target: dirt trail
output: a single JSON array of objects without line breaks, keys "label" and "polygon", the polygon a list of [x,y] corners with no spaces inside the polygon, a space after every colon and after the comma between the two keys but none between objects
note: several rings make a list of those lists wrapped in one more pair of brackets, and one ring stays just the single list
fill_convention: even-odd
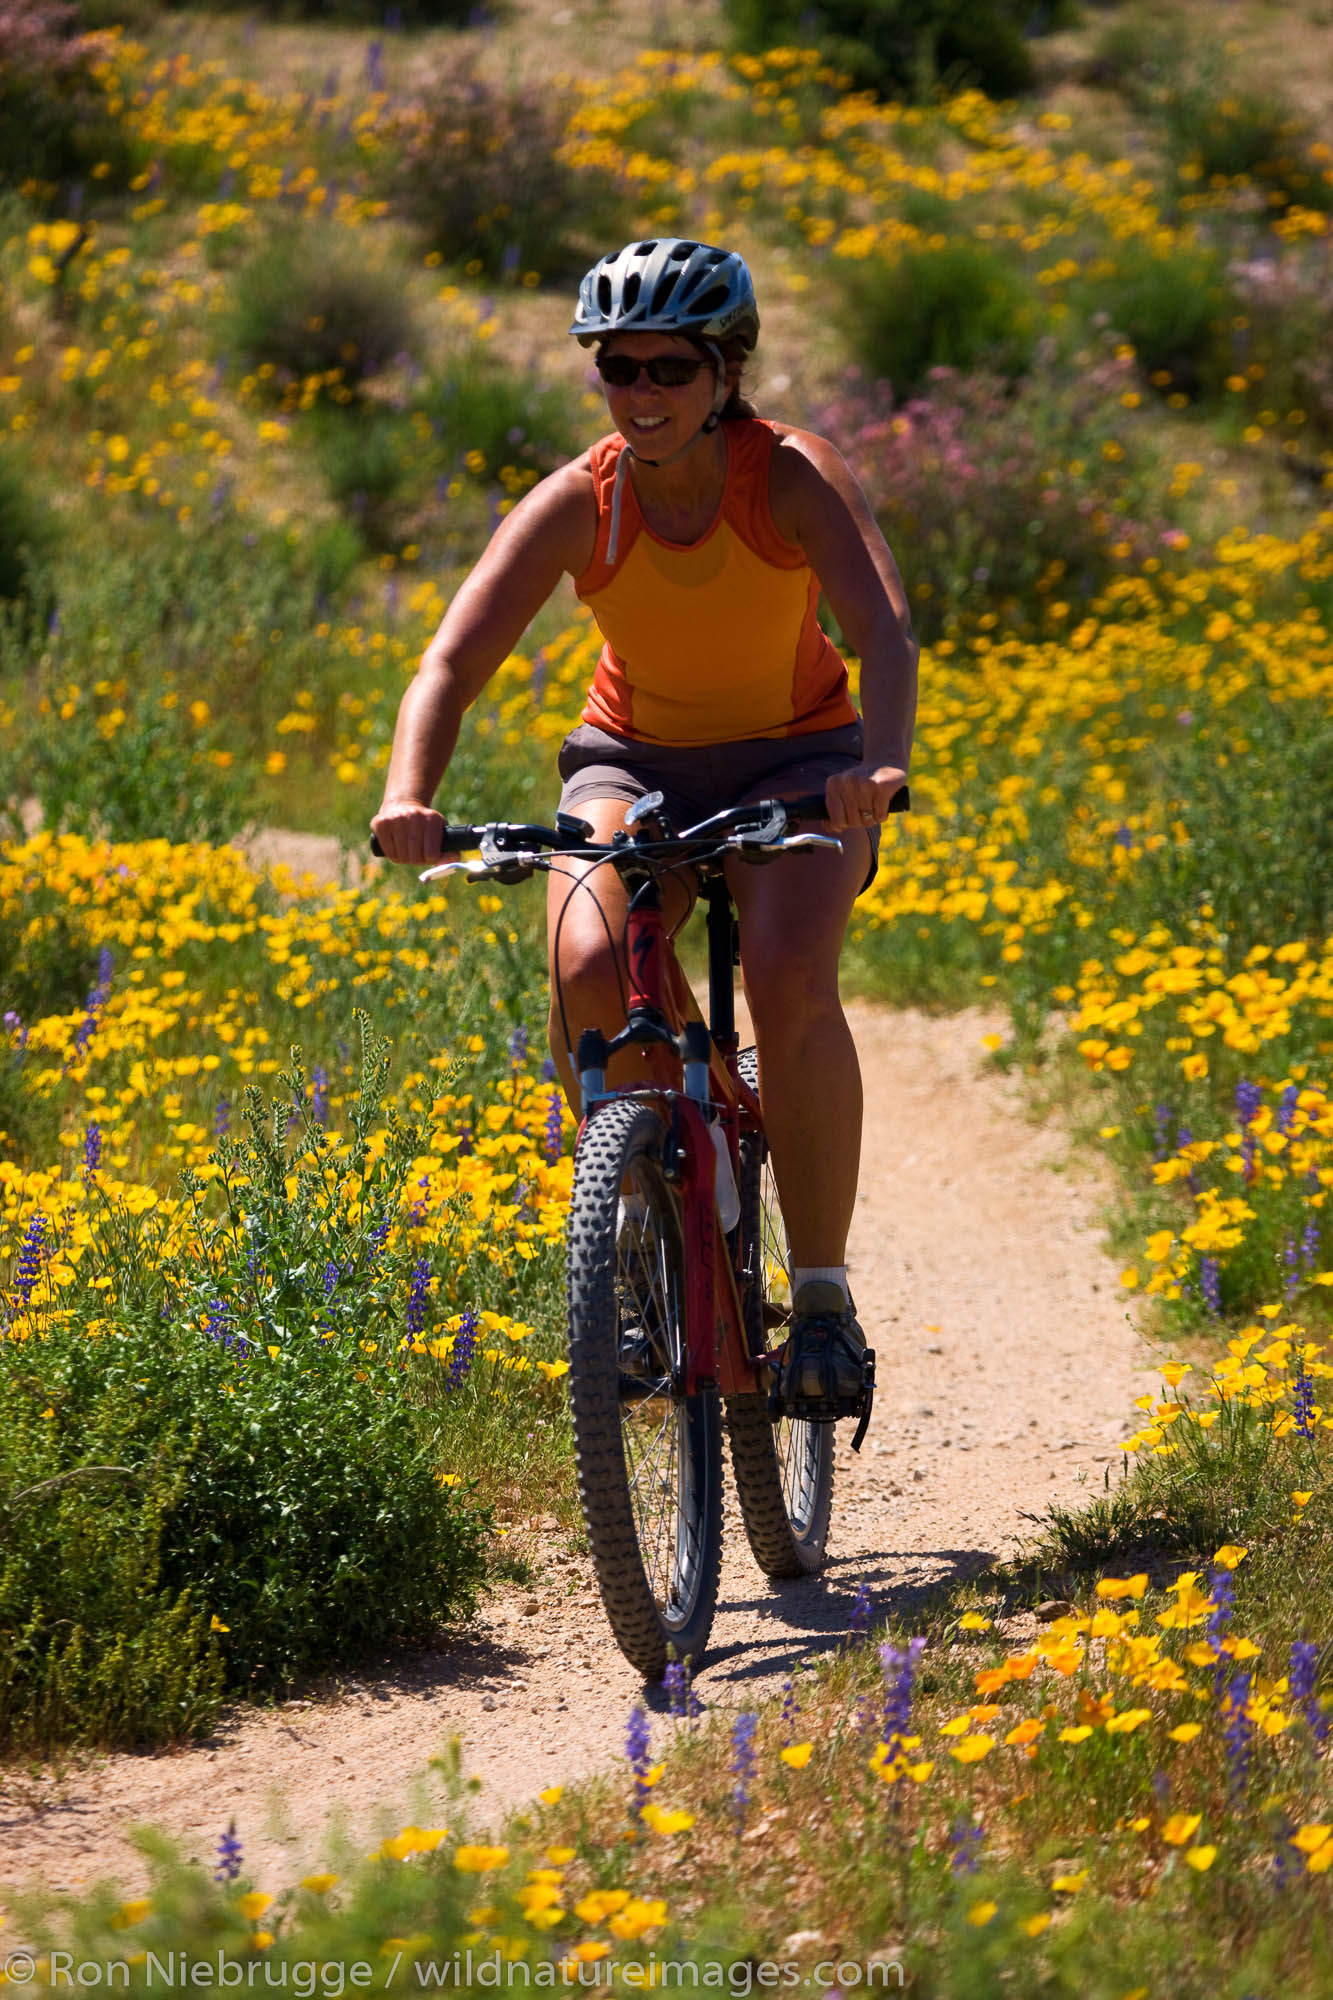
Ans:
[{"label": "dirt trail", "polygon": [[[712,1651],[696,1685],[705,1704],[741,1708],[776,1690],[791,1667],[838,1645],[862,1582],[880,1611],[909,1612],[915,1594],[941,1580],[970,1573],[1015,1543],[1029,1516],[1100,1483],[1134,1395],[1148,1385],[1146,1351],[1129,1326],[1117,1275],[1099,1239],[1097,1182],[1070,1172],[1063,1135],[1028,1123],[1015,1085],[984,1068],[983,1035],[1001,1024],[975,1012],[939,1019],[859,1005],[850,1010],[867,1085],[866,1145],[849,1265],[862,1319],[880,1360],[874,1421],[860,1459],[851,1456],[842,1426],[830,1564],[819,1581],[770,1587],[754,1567],[733,1514]],[[200,1860],[211,1860],[219,1834],[234,1819],[253,1879],[274,1890],[331,1856],[342,1837],[357,1851],[405,1823],[443,1824],[440,1782],[427,1766],[455,1734],[468,1771],[480,1780],[472,1822],[483,1825],[550,1784],[580,1779],[622,1756],[624,1723],[643,1687],[609,1640],[586,1561],[538,1525],[536,1586],[504,1587],[444,1649],[400,1658],[323,1699],[226,1714],[208,1741],[169,1755],[112,1755],[60,1773],[0,1772],[0,1879],[76,1888],[110,1875],[128,1892],[143,1886],[147,1869],[125,1835],[136,1822],[160,1826]]]}]

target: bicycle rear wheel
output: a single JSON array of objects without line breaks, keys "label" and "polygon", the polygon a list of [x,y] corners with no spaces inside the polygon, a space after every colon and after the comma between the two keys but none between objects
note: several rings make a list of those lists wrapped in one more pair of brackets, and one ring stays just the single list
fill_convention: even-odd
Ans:
[{"label": "bicycle rear wheel", "polygon": [[648,1680],[662,1679],[670,1654],[699,1663],[717,1604],[722,1529],[720,1415],[716,1391],[685,1395],[685,1286],[679,1205],[662,1169],[666,1125],[653,1106],[627,1099],[600,1106],[586,1128],[576,1162],[570,1212],[568,1254],[570,1395],[580,1496],[601,1595],[615,1638],[625,1656]]},{"label": "bicycle rear wheel", "polygon": [[[814,1574],[823,1564],[831,1515],[834,1475],[834,1426],[784,1418],[773,1424],[764,1397],[752,1394],[727,1397],[725,1408],[732,1464],[747,1538],[757,1564],[775,1581]],[[751,1346],[770,1345],[790,1313],[790,1255],[777,1190],[761,1141],[746,1137],[741,1144],[740,1174],[742,1298]],[[752,1048],[740,1052],[741,1078],[758,1091],[757,1052]]]}]

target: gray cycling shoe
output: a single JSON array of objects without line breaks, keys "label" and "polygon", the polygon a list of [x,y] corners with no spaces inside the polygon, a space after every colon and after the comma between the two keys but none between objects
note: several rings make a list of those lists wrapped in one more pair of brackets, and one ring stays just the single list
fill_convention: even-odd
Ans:
[{"label": "gray cycling shoe", "polygon": [[873,1399],[875,1360],[849,1302],[838,1285],[830,1281],[809,1280],[795,1294],[787,1338],[773,1358],[775,1365],[768,1406],[775,1421],[783,1417],[823,1423],[855,1416],[860,1420],[851,1445],[858,1451],[868,1425]]}]

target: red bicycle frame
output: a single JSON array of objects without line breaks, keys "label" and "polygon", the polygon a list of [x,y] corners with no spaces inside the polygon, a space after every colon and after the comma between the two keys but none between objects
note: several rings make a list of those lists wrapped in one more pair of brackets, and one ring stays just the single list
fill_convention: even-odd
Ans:
[{"label": "red bicycle frame", "polygon": [[[705,877],[704,892],[708,915],[710,1024],[703,1024],[694,997],[665,934],[658,882],[649,877],[631,894],[626,931],[629,993],[626,1028],[610,1046],[600,1034],[580,1038],[578,1065],[584,1088],[583,1124],[607,1098],[631,1096],[660,1106],[668,1127],[667,1174],[680,1199],[684,1259],[686,1333],[685,1394],[714,1386],[724,1395],[760,1393],[765,1354],[750,1352],[740,1294],[741,1274],[720,1220],[716,1197],[718,1157],[710,1124],[715,1121],[724,1131],[734,1176],[739,1180],[741,1134],[763,1134],[759,1102],[738,1072],[732,972],[735,961],[735,920],[724,878],[718,873]],[[652,1043],[669,1046],[682,1065],[681,1087],[598,1088],[609,1048]]]}]

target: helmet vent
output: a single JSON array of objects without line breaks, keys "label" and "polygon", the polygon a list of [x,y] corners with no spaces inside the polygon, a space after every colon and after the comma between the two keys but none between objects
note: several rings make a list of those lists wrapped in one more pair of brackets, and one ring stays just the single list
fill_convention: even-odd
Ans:
[{"label": "helmet vent", "polygon": [[722,309],[728,302],[730,295],[729,288],[724,285],[713,285],[701,296],[692,301],[693,310],[701,314],[708,314]]},{"label": "helmet vent", "polygon": [[613,299],[613,292],[610,277],[604,272],[597,281],[597,302],[600,313],[604,316],[608,316],[611,311]]},{"label": "helmet vent", "polygon": [[681,241],[676,243],[669,254],[669,261],[682,263],[688,260],[697,250],[699,246],[693,242]]},{"label": "helmet vent", "polygon": [[646,258],[658,247],[656,239],[638,243],[635,247],[635,254]]},{"label": "helmet vent", "polygon": [[624,283],[622,295],[622,309],[626,312],[630,311],[637,303],[641,286],[640,273],[632,272],[627,275]]},{"label": "helmet vent", "polygon": [[676,288],[677,280],[674,274],[668,272],[659,282],[653,293],[649,311],[655,315],[665,310]]}]

